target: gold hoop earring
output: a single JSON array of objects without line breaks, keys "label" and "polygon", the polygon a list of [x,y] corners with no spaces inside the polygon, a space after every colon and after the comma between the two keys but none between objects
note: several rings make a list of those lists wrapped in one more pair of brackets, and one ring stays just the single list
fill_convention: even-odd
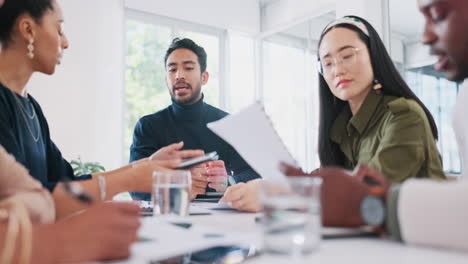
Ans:
[{"label": "gold hoop earring", "polygon": [[28,58],[33,59],[34,57],[34,40],[35,39],[31,38],[29,39],[29,43],[27,47],[28,51],[27,56]]}]

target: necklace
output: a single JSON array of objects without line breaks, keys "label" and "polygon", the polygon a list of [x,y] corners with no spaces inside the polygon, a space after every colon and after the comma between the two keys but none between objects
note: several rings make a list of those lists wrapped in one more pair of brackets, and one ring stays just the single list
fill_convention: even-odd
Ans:
[{"label": "necklace", "polygon": [[36,114],[36,111],[35,113],[34,106],[33,108],[31,104],[32,112],[30,115],[27,110],[23,105],[19,99],[17,97],[15,93],[14,95],[16,96],[14,96],[23,113],[31,119],[31,120],[35,118]]},{"label": "necklace", "polygon": [[[39,119],[34,117],[36,117],[36,113],[34,108],[31,104],[32,112],[30,116],[26,109],[22,104],[20,100],[18,99],[16,94],[12,91],[10,92],[12,92],[17,104],[19,105],[21,113],[31,136],[36,143],[38,142],[41,134],[40,130],[40,126],[38,120]],[[28,121],[28,117],[31,120],[35,119],[35,123],[37,127],[37,136],[35,136],[33,130],[30,125]]]}]

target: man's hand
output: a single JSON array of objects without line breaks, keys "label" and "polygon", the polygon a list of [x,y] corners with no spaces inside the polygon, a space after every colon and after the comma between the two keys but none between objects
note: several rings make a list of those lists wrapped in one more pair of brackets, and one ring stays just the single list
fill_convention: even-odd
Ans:
[{"label": "man's hand", "polygon": [[208,183],[208,182],[206,174],[206,164],[200,164],[190,169],[192,181],[192,185],[190,198],[191,200],[195,199],[198,194],[205,194]]},{"label": "man's hand", "polygon": [[183,142],[179,142],[179,143],[172,144],[162,148],[157,151],[148,158],[151,160],[164,160],[183,159],[201,156],[205,155],[203,150],[181,150],[184,144]]},{"label": "man's hand", "polygon": [[208,183],[208,187],[215,189],[218,192],[223,192],[226,190],[228,177],[224,161],[220,160],[216,161],[207,162],[206,165],[206,174]]},{"label": "man's hand", "polygon": [[192,175],[192,183],[191,200],[195,199],[198,194],[206,194],[206,188],[209,187],[214,189],[218,192],[224,192],[227,187],[227,177],[228,177],[224,163],[221,159],[216,161],[207,162],[191,168],[190,170]]},{"label": "man's hand", "polygon": [[322,218],[324,226],[349,227],[358,227],[364,225],[363,221],[360,214],[360,208],[361,202],[366,195],[373,195],[371,186],[367,182],[366,178],[370,178],[377,182],[387,191],[389,185],[382,174],[364,165],[358,165],[353,173],[341,168],[335,167],[327,167],[321,168],[317,171],[308,174],[297,168],[282,163],[281,170],[288,176],[303,176],[322,177],[323,181],[321,193],[322,205]]}]

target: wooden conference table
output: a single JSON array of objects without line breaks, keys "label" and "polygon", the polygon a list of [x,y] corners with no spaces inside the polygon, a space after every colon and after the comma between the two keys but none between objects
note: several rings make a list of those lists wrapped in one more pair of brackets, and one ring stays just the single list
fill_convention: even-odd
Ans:
[{"label": "wooden conference table", "polygon": [[[262,245],[261,227],[256,220],[260,214],[243,213],[231,210],[212,210],[214,203],[192,203],[190,212],[199,215],[192,215],[179,221],[192,224],[189,229],[182,228],[169,224],[154,217],[146,217],[142,218],[143,225],[140,231],[140,236],[145,242],[135,243],[132,247],[132,255],[130,259],[111,263],[158,263],[157,260],[219,245],[247,245],[258,247]],[[421,247],[411,246],[385,239],[374,237],[348,237],[346,238],[323,239],[318,250],[306,256],[296,258],[285,256],[261,254],[248,260],[244,263],[266,263],[270,264],[281,263],[293,264],[298,263],[318,263],[322,264],[333,263],[339,264],[344,263],[372,264],[379,263],[411,264],[420,263],[429,264],[433,263],[468,264],[468,252],[461,252]]]}]

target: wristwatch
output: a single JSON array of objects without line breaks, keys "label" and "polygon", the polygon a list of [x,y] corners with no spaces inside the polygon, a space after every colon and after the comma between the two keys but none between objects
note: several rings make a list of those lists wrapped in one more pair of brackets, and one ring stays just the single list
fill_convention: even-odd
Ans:
[{"label": "wristwatch", "polygon": [[381,227],[384,223],[386,218],[386,207],[384,202],[385,190],[380,183],[376,185],[372,185],[370,190],[370,194],[364,197],[365,198],[361,201],[360,208],[361,219],[362,218],[366,225],[377,227]]},{"label": "wristwatch", "polygon": [[367,195],[361,202],[360,207],[360,211],[361,217],[366,225],[378,227],[382,226],[384,224],[386,216],[386,210],[385,205],[382,198],[375,196],[371,195]]}]

